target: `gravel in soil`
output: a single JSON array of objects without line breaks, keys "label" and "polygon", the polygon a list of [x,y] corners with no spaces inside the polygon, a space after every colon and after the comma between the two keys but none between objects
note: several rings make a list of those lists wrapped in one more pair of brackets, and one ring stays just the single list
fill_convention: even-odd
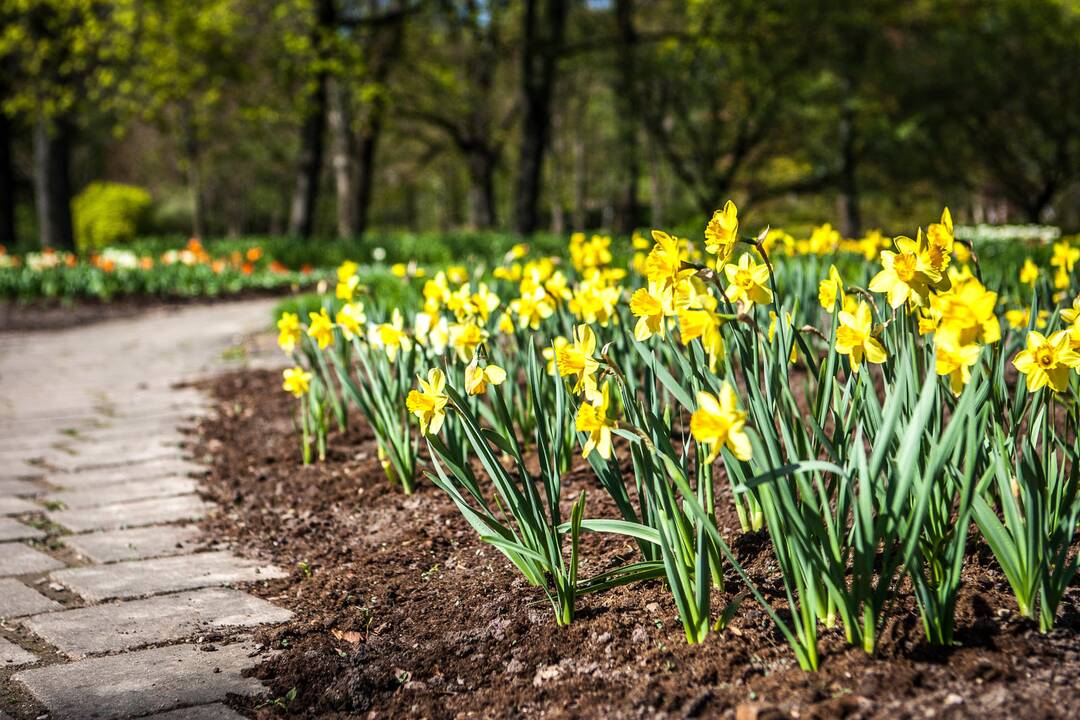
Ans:
[{"label": "gravel in soil", "polygon": [[[254,591],[296,612],[293,622],[262,632],[258,640],[280,652],[255,670],[280,702],[245,707],[258,717],[471,717],[600,718],[697,717],[774,718],[1075,717],[1080,667],[1080,594],[1074,586],[1061,607],[1058,628],[1046,636],[1017,614],[1007,583],[984,544],[973,540],[958,612],[958,646],[947,650],[926,646],[913,596],[901,595],[874,658],[846,645],[839,629],[822,630],[820,672],[801,672],[780,635],[753,601],[742,602],[728,629],[715,632],[700,646],[687,646],[672,600],[660,582],[649,582],[581,598],[573,625],[558,629],[543,593],[527,585],[499,552],[481,542],[449,500],[428,482],[407,498],[384,476],[370,432],[358,419],[347,433],[332,435],[327,462],[302,468],[293,417],[296,401],[281,391],[278,372],[248,371],[218,377],[206,384],[221,406],[218,414],[200,425],[194,444],[214,468],[206,481],[209,494],[222,508],[204,523],[213,539],[232,543],[241,552],[292,569],[291,575]],[[764,535],[739,535],[729,496],[719,498],[720,521],[743,565],[780,610],[782,588]],[[586,535],[583,548],[585,577],[634,557],[635,546],[619,537]],[[587,517],[613,515],[613,508],[583,462],[565,478],[567,499],[588,488]],[[724,607],[732,595],[716,592],[714,607]],[[738,592],[738,582],[730,572],[728,590]]]}]

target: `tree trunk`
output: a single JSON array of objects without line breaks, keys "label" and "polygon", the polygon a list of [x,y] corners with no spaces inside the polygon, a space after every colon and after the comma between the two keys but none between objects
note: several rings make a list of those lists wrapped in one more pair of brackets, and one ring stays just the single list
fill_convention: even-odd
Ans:
[{"label": "tree trunk", "polygon": [[665,201],[662,173],[662,162],[653,140],[646,133],[646,151],[649,168],[650,192],[650,219],[653,227],[662,227],[665,223]]},{"label": "tree trunk", "polygon": [[200,162],[200,145],[196,127],[189,111],[185,124],[185,131],[184,154],[187,165],[188,184],[192,200],[192,236],[200,239],[204,236],[205,228],[205,210],[203,194],[203,186]]},{"label": "tree trunk", "polygon": [[[526,0],[523,22],[522,70],[523,114],[515,202],[515,228],[518,233],[527,234],[537,231],[539,224],[538,214],[544,156],[549,140],[551,116],[551,102],[559,55],[562,49],[567,13],[567,0]],[[538,12],[538,4],[544,6]]]},{"label": "tree trunk", "polygon": [[[357,235],[363,234],[367,229],[375,174],[376,153],[383,124],[387,101],[381,92],[372,102],[365,127],[361,133],[357,147],[357,171],[356,184],[355,227]],[[384,87],[393,65],[401,51],[404,38],[404,16],[399,16],[386,30],[389,34],[385,46],[380,50],[373,50],[374,56],[370,61],[372,84],[378,87]],[[372,42],[373,47],[379,48],[382,43]]]},{"label": "tree trunk", "polygon": [[75,248],[71,206],[72,194],[70,174],[70,127],[66,119],[58,118],[51,121],[42,120],[37,123],[34,130],[34,179],[40,242],[43,247],[71,250]]},{"label": "tree trunk", "polygon": [[584,124],[584,102],[581,102],[582,113],[575,123],[573,143],[572,147],[573,159],[573,218],[574,230],[583,231],[587,229],[588,222],[587,211],[588,177],[587,157]]},{"label": "tree trunk", "polygon": [[7,248],[13,248],[17,241],[15,217],[15,172],[12,151],[14,128],[14,124],[7,115],[0,111],[0,246]]},{"label": "tree trunk", "polygon": [[634,48],[637,40],[633,19],[633,0],[615,0],[615,15],[619,34],[618,59],[615,93],[617,106],[616,119],[620,151],[622,184],[615,203],[614,232],[624,234],[631,232],[637,226],[639,211],[638,190],[640,163],[638,140],[636,77]]},{"label": "tree trunk", "polygon": [[332,81],[329,87],[329,110],[328,119],[331,136],[331,162],[334,173],[336,196],[337,233],[341,237],[353,237],[357,235],[355,205],[353,152],[354,152],[347,93],[341,81]]},{"label": "tree trunk", "polygon": [[861,215],[859,193],[857,178],[857,142],[854,112],[849,106],[842,111],[840,129],[842,150],[841,193],[839,198],[841,225],[841,233],[847,238],[858,238],[861,234]]},{"label": "tree trunk", "polygon": [[381,111],[373,111],[372,116],[369,120],[369,125],[360,136],[357,151],[356,199],[355,212],[355,227],[357,237],[367,231],[374,180],[376,154],[382,123]]},{"label": "tree trunk", "polygon": [[496,225],[494,181],[496,160],[494,155],[488,148],[473,148],[468,151],[467,158],[470,182],[469,191],[469,225],[475,229],[490,229]]},{"label": "tree trunk", "polygon": [[290,209],[289,234],[295,237],[310,238],[314,227],[315,211],[323,162],[324,146],[324,128],[326,124],[327,102],[327,76],[321,72],[316,79],[316,86],[312,94],[301,129],[300,154],[295,187]]}]

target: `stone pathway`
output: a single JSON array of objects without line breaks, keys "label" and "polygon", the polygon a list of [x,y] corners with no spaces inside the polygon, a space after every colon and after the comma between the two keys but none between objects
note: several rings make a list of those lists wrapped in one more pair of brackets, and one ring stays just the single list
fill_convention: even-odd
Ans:
[{"label": "stone pathway", "polygon": [[243,676],[265,652],[250,641],[253,627],[284,622],[292,614],[242,590],[243,586],[283,576],[285,571],[236,556],[226,548],[205,546],[192,522],[212,510],[197,494],[199,465],[181,450],[182,428],[209,410],[208,400],[192,389],[173,387],[236,362],[234,348],[243,335],[269,326],[272,301],[258,300],[164,311],[65,331],[0,335],[0,720],[47,717],[52,719],[153,717],[168,720],[230,720],[241,716],[221,702],[230,694],[253,695],[263,692],[259,681]]}]

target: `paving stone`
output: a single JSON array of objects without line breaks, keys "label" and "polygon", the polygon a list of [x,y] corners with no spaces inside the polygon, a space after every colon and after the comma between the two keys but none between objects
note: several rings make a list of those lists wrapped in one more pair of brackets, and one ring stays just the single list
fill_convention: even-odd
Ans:
[{"label": "paving stone", "polygon": [[[147,717],[156,720],[243,720],[243,716],[227,706],[219,703],[183,708],[153,715]],[[2,714],[0,720],[3,720]]]},{"label": "paving stone", "polygon": [[45,461],[51,466],[62,472],[76,472],[137,464],[160,463],[165,461],[183,459],[184,451],[178,447],[131,446],[126,444],[116,448],[96,448],[92,446],[73,448],[74,452],[58,452],[45,456]]},{"label": "paving stone", "polygon": [[215,652],[204,652],[194,645],[183,645],[146,650],[17,672],[11,679],[27,689],[50,712],[50,720],[69,720],[126,718],[188,706],[206,704],[222,700],[229,694],[256,695],[263,689],[258,679],[241,677],[242,671],[259,663],[256,658],[249,657],[253,649],[248,643],[219,646]]},{"label": "paving stone", "polygon": [[44,492],[41,486],[37,483],[31,480],[16,478],[9,478],[5,477],[0,479],[0,496],[30,496],[39,494]]},{"label": "paving stone", "polygon": [[128,482],[105,485],[95,488],[59,491],[46,495],[45,500],[61,503],[68,508],[90,507],[153,498],[168,497],[193,493],[199,485],[195,479],[184,477],[166,477],[157,479],[134,482]]},{"label": "paving stone", "polygon": [[63,584],[88,601],[95,602],[115,598],[128,598],[221,585],[279,578],[288,574],[278,568],[239,558],[226,550],[173,557],[131,561],[101,566],[91,566],[61,570],[51,573],[52,579]]},{"label": "paving stone", "polygon": [[104,485],[159,478],[205,474],[206,468],[190,461],[170,459],[168,460],[67,473],[50,473],[47,477],[48,482],[59,487],[70,489],[94,488]]},{"label": "paving stone", "polygon": [[290,619],[292,613],[239,590],[223,588],[208,588],[199,590],[81,608],[30,617],[21,621],[23,625],[70,657],[117,651],[182,639],[203,631],[281,623]]},{"label": "paving stone", "polygon": [[0,516],[0,542],[27,539],[39,539],[45,537],[46,533],[36,528],[31,527],[8,517]]},{"label": "paving stone", "polygon": [[63,563],[50,556],[23,543],[13,542],[0,544],[0,576],[9,576],[22,575],[46,572],[64,567]]},{"label": "paving stone", "polygon": [[99,563],[110,563],[119,561],[144,559],[190,553],[199,546],[200,531],[194,525],[180,526],[168,525],[108,531],[63,537],[64,543],[84,557]]},{"label": "paving stone", "polygon": [[210,506],[195,495],[182,495],[177,497],[156,498],[92,507],[49,512],[48,516],[50,520],[76,533],[97,530],[107,530],[197,519],[203,517]]},{"label": "paving stone", "polygon": [[60,604],[41,594],[13,578],[0,578],[0,618],[12,618],[48,612],[63,608]]},{"label": "paving stone", "polygon": [[12,496],[0,495],[0,515],[16,515],[34,512],[42,510],[40,506],[30,501],[20,498]]},{"label": "paving stone", "polygon": [[0,637],[0,669],[17,667],[37,662],[38,658],[34,655],[2,637]]}]

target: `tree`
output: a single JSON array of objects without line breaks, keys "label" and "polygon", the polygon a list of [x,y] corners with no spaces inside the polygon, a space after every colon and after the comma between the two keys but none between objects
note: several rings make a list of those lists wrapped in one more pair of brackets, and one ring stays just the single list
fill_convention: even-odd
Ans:
[{"label": "tree", "polygon": [[515,199],[515,230],[523,235],[534,232],[539,228],[539,207],[543,162],[550,138],[551,112],[558,60],[564,44],[568,4],[568,0],[524,0],[525,5],[522,17],[521,72],[522,113]]},{"label": "tree", "polygon": [[915,86],[923,98],[940,98],[941,102],[929,103],[922,109],[939,157],[944,164],[966,169],[969,186],[1005,198],[1031,222],[1043,222],[1055,200],[1080,178],[1080,36],[1080,6],[1065,0],[1003,0],[992,3],[979,3],[970,9],[941,2],[925,30],[926,45],[936,48],[936,57],[919,57]]},{"label": "tree", "polygon": [[459,2],[444,2],[429,19],[430,29],[423,37],[424,47],[413,54],[409,67],[416,91],[405,94],[398,115],[416,120],[446,137],[463,158],[469,181],[467,225],[474,228],[490,228],[496,225],[495,175],[516,105],[501,88],[497,71],[505,59],[507,47],[503,37],[508,1],[463,0]]},{"label": "tree", "polygon": [[0,31],[0,62],[7,79],[2,109],[7,118],[16,118],[34,126],[34,156],[33,171],[40,240],[44,247],[74,248],[71,200],[70,156],[78,118],[101,115],[106,92],[130,56],[134,0],[86,0],[76,3],[63,0],[7,0],[3,10],[4,25]]}]

